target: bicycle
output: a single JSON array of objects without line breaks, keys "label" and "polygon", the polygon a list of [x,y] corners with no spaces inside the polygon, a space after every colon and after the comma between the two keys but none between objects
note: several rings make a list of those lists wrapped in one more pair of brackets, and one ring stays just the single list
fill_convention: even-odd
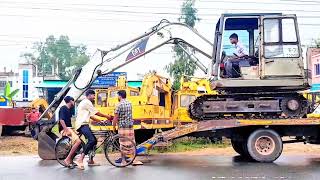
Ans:
[{"label": "bicycle", "polygon": [[[106,122],[101,121],[97,124],[100,126],[100,130],[92,133],[98,138],[100,137],[104,140],[98,142],[96,146],[95,146],[93,150],[89,151],[88,155],[90,160],[92,160],[96,153],[97,149],[103,146],[105,157],[110,164],[116,167],[124,167],[128,166],[132,164],[136,157],[136,146],[135,142],[130,139],[126,137],[121,137],[113,131],[106,131],[101,129],[101,126],[106,126]],[[58,140],[55,147],[55,153],[57,161],[63,166],[67,167],[64,161],[71,149],[73,145],[70,138],[66,136],[64,136]],[[79,136],[82,142],[72,159],[73,159],[78,155],[82,153],[84,148],[85,143],[83,141],[81,137],[84,135],[80,134]],[[119,139],[129,142],[130,143],[125,145],[120,145]],[[74,168],[75,165],[73,165],[69,168]]]}]

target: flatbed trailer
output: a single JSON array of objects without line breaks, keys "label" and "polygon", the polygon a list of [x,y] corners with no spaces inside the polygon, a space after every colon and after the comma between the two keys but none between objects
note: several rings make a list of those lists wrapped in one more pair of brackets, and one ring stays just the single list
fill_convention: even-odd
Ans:
[{"label": "flatbed trailer", "polygon": [[[137,154],[140,155],[144,154],[159,142],[166,142],[183,136],[192,134],[193,136],[210,137],[225,137],[231,139],[231,143],[234,150],[242,156],[261,162],[273,162],[281,155],[284,143],[289,143],[302,142],[316,144],[320,144],[320,137],[319,132],[320,118],[303,118],[299,119],[226,119],[201,121],[179,126],[171,130],[165,131],[152,137],[152,138],[137,146]],[[293,137],[293,140],[283,141],[281,137],[289,136]]]}]

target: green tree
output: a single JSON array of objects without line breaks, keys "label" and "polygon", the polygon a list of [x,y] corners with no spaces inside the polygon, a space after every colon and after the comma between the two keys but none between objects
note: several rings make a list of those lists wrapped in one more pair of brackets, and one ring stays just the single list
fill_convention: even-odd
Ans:
[{"label": "green tree", "polygon": [[[184,52],[182,48],[180,46],[176,45],[173,48],[175,61],[173,63],[169,63],[165,68],[166,70],[174,80],[173,85],[173,89],[177,90],[180,86],[180,81],[182,76],[186,75],[187,76],[193,76],[195,71],[197,68],[195,62],[190,59],[188,54]],[[196,22],[200,20],[197,17],[197,10],[194,6],[196,1],[192,0],[187,0],[182,4],[181,11],[181,15],[179,19],[178,20],[192,27],[194,27]],[[182,44],[183,48],[188,49],[187,45],[183,45]]]},{"label": "green tree", "polygon": [[316,48],[320,48],[320,38],[316,39],[315,38],[314,43]]},{"label": "green tree", "polygon": [[11,105],[12,103],[13,98],[19,91],[19,89],[14,89],[16,90],[11,91],[10,83],[8,81],[5,86],[4,92],[5,93],[1,96],[8,100]]},{"label": "green tree", "polygon": [[86,52],[86,46],[81,45],[77,46],[73,46],[70,44],[68,36],[63,36],[62,34],[59,38],[55,38],[52,34],[51,36],[47,37],[45,42],[38,42],[34,43],[34,47],[33,48],[34,52],[32,53],[29,52],[22,55],[28,63],[32,63],[37,65],[39,70],[43,75],[52,74],[59,76],[61,79],[66,80],[70,78],[74,70],[81,67],[90,60]]}]

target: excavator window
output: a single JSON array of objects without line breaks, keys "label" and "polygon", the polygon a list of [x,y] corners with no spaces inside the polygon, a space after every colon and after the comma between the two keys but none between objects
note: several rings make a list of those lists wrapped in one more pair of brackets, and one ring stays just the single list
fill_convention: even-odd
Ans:
[{"label": "excavator window", "polygon": [[196,98],[196,96],[192,95],[181,95],[180,100],[180,106],[183,107],[188,107]]},{"label": "excavator window", "polygon": [[107,93],[105,92],[100,92],[99,94],[98,92],[97,99],[97,105],[102,107],[107,105]]},{"label": "excavator window", "polygon": [[139,92],[134,91],[130,91],[130,96],[139,96]]},{"label": "excavator window", "polygon": [[115,91],[111,91],[110,94],[110,98],[114,98],[117,97],[117,93],[118,91],[116,89]]},{"label": "excavator window", "polygon": [[[223,30],[221,44],[222,42],[221,60],[220,68],[222,77],[233,78],[238,78],[238,77],[246,79],[257,78],[258,76],[258,70],[257,66],[259,63],[259,56],[254,52],[258,52],[259,48],[258,46],[259,44],[259,16],[254,16],[240,17],[232,16],[225,18]],[[226,70],[226,66],[230,67],[228,62],[236,61],[238,57],[237,48],[236,44],[231,44],[229,37],[235,33],[238,37],[238,43],[241,44],[247,53],[241,58],[241,62],[237,63],[232,63],[232,73],[230,72],[230,68]]]},{"label": "excavator window", "polygon": [[287,58],[294,57],[296,58],[300,56],[299,52],[296,28],[295,27],[295,23],[293,18],[267,18],[265,19],[264,20],[264,57],[267,58]]},{"label": "excavator window", "polygon": [[161,106],[165,107],[166,104],[165,99],[165,94],[167,93],[162,92],[158,93],[160,94],[159,99],[160,97],[159,102],[159,106]]}]

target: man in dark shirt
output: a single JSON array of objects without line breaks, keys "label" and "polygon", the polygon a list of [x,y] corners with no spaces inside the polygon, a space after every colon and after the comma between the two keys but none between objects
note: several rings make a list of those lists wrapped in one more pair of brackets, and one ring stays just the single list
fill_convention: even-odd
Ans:
[{"label": "man in dark shirt", "polygon": [[59,111],[59,130],[63,136],[67,136],[71,138],[73,146],[64,162],[68,167],[72,165],[72,158],[78,147],[80,146],[81,142],[80,138],[72,128],[71,118],[72,116],[72,109],[74,106],[74,100],[72,97],[68,96],[67,95],[64,99],[66,105],[62,106]]}]

